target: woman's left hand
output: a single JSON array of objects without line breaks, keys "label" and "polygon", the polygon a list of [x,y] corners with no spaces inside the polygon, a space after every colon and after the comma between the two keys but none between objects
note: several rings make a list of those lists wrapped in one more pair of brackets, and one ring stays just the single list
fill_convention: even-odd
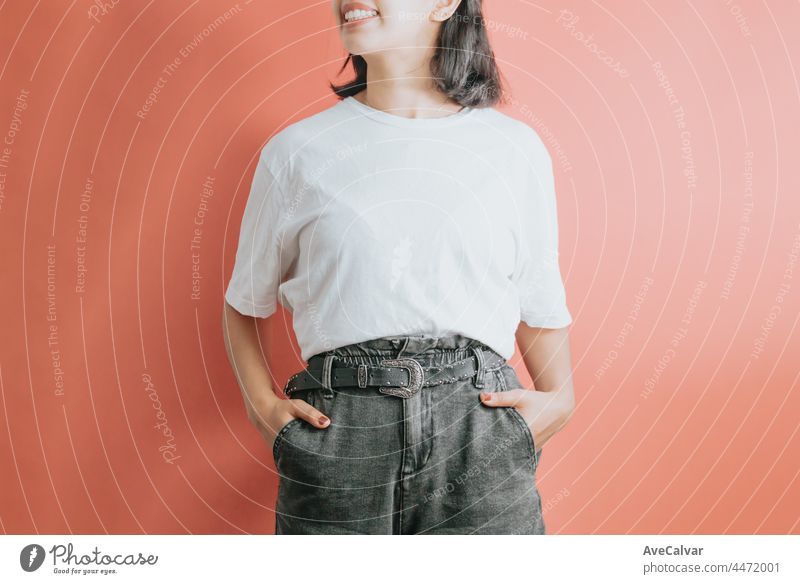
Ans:
[{"label": "woman's left hand", "polygon": [[483,391],[480,395],[483,404],[492,407],[514,407],[526,422],[533,436],[535,447],[539,449],[563,426],[572,414],[571,400],[567,400],[565,394],[557,391],[551,391],[547,392],[524,388],[515,388],[510,390],[487,393]]}]

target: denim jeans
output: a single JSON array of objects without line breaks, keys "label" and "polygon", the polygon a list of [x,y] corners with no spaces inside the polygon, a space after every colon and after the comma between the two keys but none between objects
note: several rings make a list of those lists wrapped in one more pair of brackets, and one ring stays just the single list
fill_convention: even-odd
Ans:
[{"label": "denim jeans", "polygon": [[519,412],[512,407],[492,407],[481,404],[479,393],[522,387],[514,369],[495,351],[473,339],[459,335],[439,337],[411,336],[384,337],[335,349],[320,355],[336,354],[338,365],[378,364],[383,359],[402,357],[415,359],[424,367],[455,362],[473,356],[472,347],[481,347],[484,357],[484,388],[475,387],[476,377],[425,387],[409,398],[382,394],[374,387],[335,387],[331,398],[320,388],[293,392],[289,397],[305,400],[331,419],[328,427],[320,429],[296,417],[278,431],[272,451],[280,479],[276,505],[276,534],[545,534],[545,528],[535,474],[542,451],[534,445],[532,433]]}]

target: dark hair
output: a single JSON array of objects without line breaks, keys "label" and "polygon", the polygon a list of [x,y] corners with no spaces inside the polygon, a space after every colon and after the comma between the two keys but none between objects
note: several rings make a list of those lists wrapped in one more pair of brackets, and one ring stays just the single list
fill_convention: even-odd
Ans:
[{"label": "dark hair", "polygon": [[[500,101],[503,93],[501,78],[489,41],[482,13],[482,0],[462,0],[454,14],[442,23],[435,52],[430,63],[432,76],[440,91],[463,107],[489,107]],[[349,54],[339,72],[340,74],[351,61],[356,77],[351,81],[342,85],[330,84],[331,89],[341,99],[355,95],[367,87],[367,62],[362,56]]]}]

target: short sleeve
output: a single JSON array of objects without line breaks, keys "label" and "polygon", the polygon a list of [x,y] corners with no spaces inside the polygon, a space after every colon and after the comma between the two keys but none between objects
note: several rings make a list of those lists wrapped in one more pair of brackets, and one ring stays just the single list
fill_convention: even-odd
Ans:
[{"label": "short sleeve", "polygon": [[279,229],[284,207],[284,196],[280,185],[266,162],[265,151],[262,151],[252,182],[242,219],[233,271],[225,295],[225,301],[242,314],[265,318],[276,312],[279,286],[289,266],[279,243]]},{"label": "short sleeve", "polygon": [[571,324],[572,318],[566,302],[566,294],[559,266],[559,242],[557,209],[552,160],[545,146],[537,136],[535,149],[530,161],[531,175],[527,190],[523,193],[518,223],[521,243],[514,274],[512,280],[516,283],[519,295],[521,320],[533,328],[562,328]]}]

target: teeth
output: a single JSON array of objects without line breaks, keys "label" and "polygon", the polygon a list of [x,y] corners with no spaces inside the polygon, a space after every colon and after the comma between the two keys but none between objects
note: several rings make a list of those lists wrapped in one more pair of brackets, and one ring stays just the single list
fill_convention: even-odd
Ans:
[{"label": "teeth", "polygon": [[373,10],[364,10],[359,9],[355,10],[347,11],[344,16],[345,21],[350,22],[372,17],[377,15],[377,11]]}]

